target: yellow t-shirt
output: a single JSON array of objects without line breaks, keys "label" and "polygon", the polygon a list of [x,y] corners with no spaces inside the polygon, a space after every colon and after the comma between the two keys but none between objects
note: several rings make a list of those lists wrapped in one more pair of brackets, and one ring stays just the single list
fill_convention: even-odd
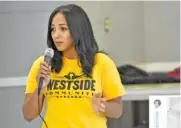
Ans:
[{"label": "yellow t-shirt", "polygon": [[[103,97],[108,100],[120,96],[122,96],[126,93],[120,79],[118,72],[114,63],[108,56],[102,53],[98,53],[95,58],[96,62],[92,73],[92,78],[88,78],[83,75],[82,70],[79,64],[77,59],[70,60],[72,59],[63,58],[63,66],[61,72],[59,73],[52,72],[50,75],[51,79],[50,83],[47,87],[44,93],[45,97],[46,105],[46,109],[45,113],[44,118],[49,128],[107,128],[106,123],[106,118],[103,114],[97,115],[93,108],[92,101],[92,97],[95,93],[102,92]],[[37,87],[36,76],[38,70],[41,62],[43,61],[43,55],[34,62],[28,76],[26,89],[25,93],[30,93],[34,92],[36,87]],[[46,128],[43,122],[42,128]]]}]

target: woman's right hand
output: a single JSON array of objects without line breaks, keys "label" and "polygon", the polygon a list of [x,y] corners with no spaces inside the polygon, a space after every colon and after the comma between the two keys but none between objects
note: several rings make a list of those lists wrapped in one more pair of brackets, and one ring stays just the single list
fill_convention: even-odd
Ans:
[{"label": "woman's right hand", "polygon": [[41,62],[40,64],[40,68],[37,75],[37,83],[39,83],[39,80],[42,76],[44,79],[43,84],[43,88],[47,86],[49,84],[50,80],[50,75],[49,77],[51,70],[51,66],[50,66],[45,62]]}]

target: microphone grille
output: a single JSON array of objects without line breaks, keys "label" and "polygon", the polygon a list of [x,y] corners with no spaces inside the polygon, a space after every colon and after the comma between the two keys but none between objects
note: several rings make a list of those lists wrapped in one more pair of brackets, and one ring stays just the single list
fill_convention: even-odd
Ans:
[{"label": "microphone grille", "polygon": [[52,48],[47,48],[44,53],[44,56],[48,57],[53,58],[54,54],[54,52]]}]

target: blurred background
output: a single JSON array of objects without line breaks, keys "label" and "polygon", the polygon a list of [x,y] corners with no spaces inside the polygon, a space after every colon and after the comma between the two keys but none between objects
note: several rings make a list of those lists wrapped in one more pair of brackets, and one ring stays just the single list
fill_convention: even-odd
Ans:
[{"label": "blurred background", "polygon": [[[124,115],[119,119],[108,119],[108,124],[109,128],[149,128],[149,95],[157,94],[166,94],[171,95],[176,94],[180,94],[180,84],[178,80],[173,79],[165,82],[165,76],[162,75],[172,71],[180,66],[180,1],[174,1],[120,1],[113,2],[109,1],[105,2],[93,1],[89,2],[83,1],[69,1],[43,2],[1,1],[0,4],[0,47],[0,101],[0,127],[5,128],[25,128],[40,127],[41,121],[38,117],[34,122],[29,123],[24,120],[22,115],[21,108],[24,98],[24,94],[25,82],[29,69],[36,58],[44,53],[46,46],[46,40],[48,19],[54,8],[60,5],[71,3],[77,4],[84,8],[88,15],[91,21],[96,39],[100,47],[100,49],[106,51],[115,62],[119,70],[120,74],[124,76],[122,79],[123,83],[126,87],[127,93],[124,99]],[[161,72],[161,78],[164,82],[154,82],[155,76],[148,78],[150,72]],[[147,74],[140,76],[144,79],[136,81],[136,77],[135,73],[138,73],[138,70]],[[131,77],[125,74],[130,71],[130,64],[132,73]]]}]

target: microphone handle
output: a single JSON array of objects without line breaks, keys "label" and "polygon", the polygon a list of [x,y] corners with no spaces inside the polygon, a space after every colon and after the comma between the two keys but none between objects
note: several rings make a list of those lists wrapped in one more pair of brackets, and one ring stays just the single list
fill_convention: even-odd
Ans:
[{"label": "microphone handle", "polygon": [[41,89],[43,85],[44,77],[41,77],[39,81],[38,88],[38,97],[40,95]]}]

